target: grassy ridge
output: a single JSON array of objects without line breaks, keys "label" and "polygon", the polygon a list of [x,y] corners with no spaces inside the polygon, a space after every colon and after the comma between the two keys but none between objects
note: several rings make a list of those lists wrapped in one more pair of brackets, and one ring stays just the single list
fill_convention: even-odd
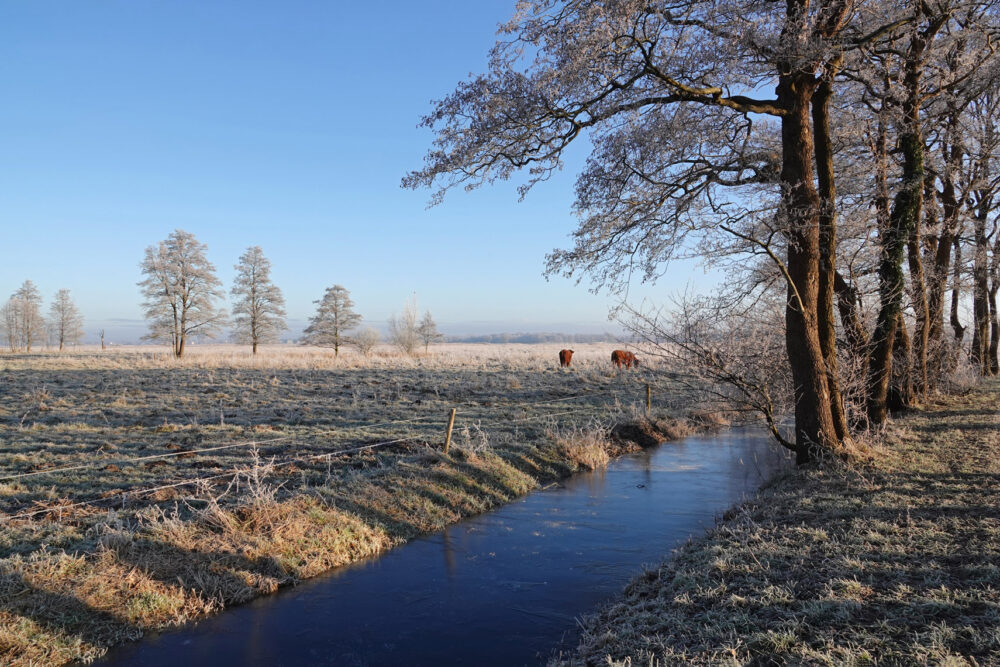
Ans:
[{"label": "grassy ridge", "polygon": [[971,665],[1000,664],[1000,383],[990,382],[964,395],[939,398],[892,424],[871,465],[851,470],[832,465],[789,473],[747,503],[730,511],[713,531],[679,549],[670,560],[634,580],[619,599],[586,621],[583,638],[575,655],[563,658],[562,664],[656,665],[661,664]]}]

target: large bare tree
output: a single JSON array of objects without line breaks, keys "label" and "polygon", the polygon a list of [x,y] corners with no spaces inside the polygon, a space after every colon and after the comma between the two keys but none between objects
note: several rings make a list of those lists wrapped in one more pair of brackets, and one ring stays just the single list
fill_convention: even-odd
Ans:
[{"label": "large bare tree", "polygon": [[52,337],[58,343],[58,348],[61,352],[66,344],[77,344],[83,337],[83,318],[73,300],[68,289],[60,289],[55,296],[49,310],[49,326]]},{"label": "large bare tree", "polygon": [[326,289],[323,299],[316,300],[317,310],[304,332],[304,343],[333,348],[337,357],[342,345],[351,342],[348,334],[361,323],[363,317],[354,311],[354,304],[347,289],[340,285],[335,285]]},{"label": "large bare tree", "polygon": [[[582,220],[572,249],[555,251],[549,258],[549,272],[591,275],[599,286],[623,287],[635,272],[652,279],[662,272],[664,262],[683,252],[740,252],[763,255],[777,266],[786,288],[785,341],[793,379],[797,460],[808,461],[821,450],[844,454],[852,448],[835,381],[831,260],[836,254],[835,218],[823,214],[823,198],[816,188],[816,133],[825,129],[812,123],[814,97],[832,77],[847,51],[867,45],[906,23],[905,9],[891,3],[793,0],[778,4],[744,0],[696,0],[688,2],[532,0],[522,3],[491,53],[489,72],[462,83],[423,120],[438,133],[424,168],[403,179],[407,187],[435,186],[434,202],[453,186],[477,187],[528,170],[524,191],[560,167],[564,148],[588,131],[595,147],[577,184],[576,208]],[[773,97],[765,88],[777,83]]]},{"label": "large bare tree", "polygon": [[193,234],[177,228],[164,240],[146,249],[144,259],[140,266],[145,278],[138,283],[145,298],[143,304],[150,331],[142,338],[170,344],[176,358],[182,357],[188,340],[194,336],[213,338],[226,323],[226,313],[217,304],[223,297],[222,284],[215,274],[215,267],[206,257],[207,246],[197,240]]},{"label": "large bare tree", "polygon": [[254,246],[247,249],[241,256],[236,266],[237,273],[231,293],[235,300],[232,306],[234,330],[234,336],[238,342],[252,345],[252,354],[257,355],[258,344],[278,341],[279,334],[286,330],[284,302],[283,292],[270,280],[271,265],[259,246]]}]

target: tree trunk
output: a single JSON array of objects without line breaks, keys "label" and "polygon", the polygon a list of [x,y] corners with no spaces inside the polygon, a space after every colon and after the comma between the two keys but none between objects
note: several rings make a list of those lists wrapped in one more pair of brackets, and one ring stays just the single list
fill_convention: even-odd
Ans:
[{"label": "tree trunk", "polygon": [[862,360],[867,364],[867,359],[869,340],[860,313],[860,296],[855,286],[847,282],[837,271],[834,276],[834,287],[837,298],[837,305],[844,334],[852,355]]},{"label": "tree trunk", "polygon": [[[907,248],[913,306],[916,313],[916,323],[913,340],[912,356],[910,365],[913,372],[911,376],[913,389],[917,395],[924,396],[928,388],[928,370],[927,351],[929,340],[930,321],[928,315],[929,307],[923,263],[921,255],[922,239],[922,217],[918,209],[909,233]],[[922,198],[923,176],[921,176],[921,202]]]},{"label": "tree trunk", "polygon": [[868,366],[866,411],[870,425],[878,426],[887,419],[886,402],[892,370],[892,351],[903,289],[902,254],[906,235],[898,228],[901,220],[890,213],[887,178],[887,133],[884,122],[880,120],[875,141],[876,212],[878,221],[880,258],[878,267],[880,308],[871,340],[871,348]]},{"label": "tree trunk", "polygon": [[779,102],[787,112],[782,118],[782,210],[778,213],[786,218],[788,245],[786,267],[789,281],[786,311],[786,347],[793,377],[795,406],[796,457],[799,464],[809,462],[822,450],[835,451],[840,449],[832,412],[826,364],[820,339],[818,319],[820,246],[819,197],[813,184],[812,168],[814,157],[810,120],[810,98],[815,84],[811,73],[800,71],[782,72],[777,89]]},{"label": "tree trunk", "polygon": [[944,306],[948,275],[951,268],[952,250],[956,240],[956,228],[958,220],[959,206],[955,196],[954,184],[950,175],[946,175],[940,195],[943,211],[940,232],[936,240],[928,285],[928,317],[930,325],[928,332],[929,374],[930,390],[941,375],[948,348],[944,342]]},{"label": "tree trunk", "polygon": [[950,323],[952,327],[955,341],[960,344],[963,340],[966,327],[961,324],[958,315],[958,305],[960,297],[961,285],[961,273],[962,267],[961,256],[960,231],[957,230],[953,243],[954,249],[953,280],[952,285],[950,309]]},{"label": "tree trunk", "polygon": [[[928,289],[928,316],[930,323],[928,348],[931,355],[930,380],[932,387],[951,363],[951,346],[944,342],[944,305],[948,276],[951,269],[953,247],[957,249],[961,204],[956,191],[955,174],[961,163],[964,150],[960,135],[959,112],[953,108],[949,115],[948,124],[941,150],[944,166],[941,176],[942,185],[939,197],[942,207],[942,217],[940,231],[937,239]],[[960,268],[956,265],[961,261],[957,251],[954,256],[956,276]],[[957,307],[953,318],[957,322]]]},{"label": "tree trunk", "polygon": [[[869,368],[869,389],[868,418],[873,427],[884,423],[887,417],[885,401],[891,374],[893,341],[901,308],[904,283],[902,264],[904,246],[914,247],[913,254],[919,264],[919,247],[914,242],[919,239],[918,227],[922,214],[924,178],[923,147],[919,114],[923,54],[927,44],[926,35],[914,32],[911,38],[904,69],[904,83],[906,95],[902,105],[903,116],[899,138],[899,149],[903,156],[903,166],[900,185],[893,202],[883,243],[879,266],[881,307],[876,332],[875,347]],[[922,320],[922,348],[926,350],[926,296],[921,293],[921,302],[916,305],[918,317]],[[880,182],[885,184],[885,128],[880,123]],[[922,282],[922,265],[920,271]]]},{"label": "tree trunk", "polygon": [[256,356],[257,355],[258,347],[258,342],[255,338],[252,342],[252,355]]},{"label": "tree trunk", "polygon": [[998,329],[997,294],[1000,287],[995,281],[989,289],[988,302],[990,313],[990,336],[988,348],[988,367],[990,375],[997,375],[1000,370],[1000,363],[998,363],[998,342],[1000,342],[1000,329]]},{"label": "tree trunk", "polygon": [[970,356],[979,373],[984,376],[989,375],[989,347],[990,325],[987,253],[987,237],[986,233],[987,215],[982,212],[974,219],[974,234],[975,252],[973,264],[973,331],[972,346]]},{"label": "tree trunk", "polygon": [[989,281],[988,304],[990,315],[990,337],[988,347],[988,363],[990,375],[997,375],[1000,370],[1000,359],[998,359],[998,343],[1000,343],[1000,329],[998,329],[997,294],[1000,289],[1000,228],[994,231],[994,241],[989,266]]},{"label": "tree trunk", "polygon": [[893,348],[893,365],[890,389],[887,399],[887,409],[891,412],[899,412],[911,404],[913,391],[913,358],[910,338],[902,312],[898,313]]},{"label": "tree trunk", "polygon": [[829,116],[829,102],[832,95],[832,79],[836,69],[832,69],[824,73],[812,99],[813,127],[820,204],[819,215],[819,260],[817,317],[819,339],[826,368],[831,413],[837,440],[842,442],[851,437],[840,387],[837,360],[836,336],[834,306],[837,237],[836,232],[836,188],[834,175],[833,152]]}]

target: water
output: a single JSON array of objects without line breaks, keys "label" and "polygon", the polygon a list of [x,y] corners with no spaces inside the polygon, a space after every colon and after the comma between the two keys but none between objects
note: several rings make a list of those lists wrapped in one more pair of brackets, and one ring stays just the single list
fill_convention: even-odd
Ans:
[{"label": "water", "polygon": [[440,533],[416,540],[376,558],[354,564],[176,631],[162,633],[111,651],[104,664],[154,666],[287,665],[523,665],[543,663],[554,651],[575,646],[577,619],[617,593],[644,565],[658,564],[671,549],[711,526],[717,514],[749,495],[778,470],[791,464],[787,455],[757,430],[734,430],[720,434],[689,438],[615,461],[606,470],[582,474],[484,515],[459,523]]}]

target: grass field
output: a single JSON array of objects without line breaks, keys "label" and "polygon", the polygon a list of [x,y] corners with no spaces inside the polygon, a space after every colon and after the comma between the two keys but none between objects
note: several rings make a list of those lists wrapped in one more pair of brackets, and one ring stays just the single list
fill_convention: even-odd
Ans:
[{"label": "grass field", "polygon": [[[235,346],[196,346],[179,362],[165,351],[142,347],[0,356],[0,662],[7,664],[56,664],[99,656],[108,645],[139,637],[144,630],[179,623],[381,550],[502,503],[582,467],[595,467],[635,444],[614,439],[616,425],[631,424],[654,438],[683,434],[691,424],[682,419],[693,406],[664,369],[619,372],[610,365],[611,345],[577,345],[572,369],[559,369],[556,345],[439,345],[420,358],[403,357],[386,348],[370,356],[285,346],[265,347],[256,359]],[[441,453],[448,412],[458,408],[451,453]],[[644,418],[646,382],[653,383],[654,418]]]},{"label": "grass field", "polygon": [[584,638],[577,652],[558,664],[587,665],[662,665],[687,664],[736,665],[1000,665],[1000,383],[992,381],[961,395],[938,397],[892,424],[871,465],[850,469],[833,464],[793,471],[746,504],[729,512],[713,531],[681,548],[671,559],[634,580],[621,598],[584,622]]}]

